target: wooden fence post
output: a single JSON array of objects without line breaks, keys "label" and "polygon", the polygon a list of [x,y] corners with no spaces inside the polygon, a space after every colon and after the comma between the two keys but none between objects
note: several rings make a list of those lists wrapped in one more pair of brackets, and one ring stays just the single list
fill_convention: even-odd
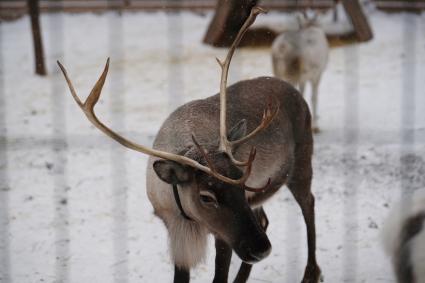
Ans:
[{"label": "wooden fence post", "polygon": [[44,61],[44,55],[40,24],[39,21],[39,0],[27,0],[28,9],[31,21],[31,25],[33,37],[34,46],[35,60],[35,66],[36,74],[44,76],[47,74]]},{"label": "wooden fence post", "polygon": [[350,19],[353,25],[358,41],[363,42],[367,41],[373,38],[373,34],[370,26],[366,16],[363,11],[360,2],[357,0],[341,0],[346,12]]}]

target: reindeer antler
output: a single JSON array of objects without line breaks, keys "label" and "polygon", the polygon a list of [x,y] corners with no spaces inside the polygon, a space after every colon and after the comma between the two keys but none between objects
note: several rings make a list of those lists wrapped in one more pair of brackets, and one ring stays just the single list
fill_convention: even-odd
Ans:
[{"label": "reindeer antler", "polygon": [[241,28],[230,48],[224,62],[221,62],[217,57],[216,59],[222,70],[220,85],[220,139],[219,150],[226,152],[234,164],[240,166],[248,166],[250,165],[249,161],[242,162],[235,159],[232,152],[232,148],[236,145],[243,143],[250,139],[263,129],[269,126],[271,122],[276,115],[279,109],[278,105],[273,112],[271,108],[271,104],[270,102],[264,112],[262,121],[258,127],[246,136],[238,140],[230,142],[227,137],[226,110],[227,82],[228,72],[231,60],[236,48],[240,42],[243,36],[255,20],[258,14],[267,12],[263,9],[257,6],[252,9],[250,15]]},{"label": "reindeer antler", "polygon": [[[82,102],[78,96],[72,83],[68,76],[67,72],[63,65],[58,60],[57,62],[64,76],[73,97],[76,102],[93,125],[105,134],[124,146],[131,149],[142,153],[160,158],[177,162],[181,164],[187,165],[211,175],[224,182],[235,185],[241,185],[245,186],[245,183],[250,174],[251,166],[248,166],[243,176],[239,179],[232,179],[222,175],[212,168],[206,167],[194,160],[187,157],[162,151],[157,150],[140,145],[125,138],[103,124],[97,117],[94,111],[94,108],[100,97],[103,86],[105,82],[109,67],[109,57],[102,74],[96,83],[85,102]],[[251,164],[256,153],[250,155]],[[196,142],[195,145],[200,146]],[[206,161],[210,164],[209,160]]]},{"label": "reindeer antler", "polygon": [[204,157],[209,167],[205,166],[194,160],[187,157],[153,149],[133,142],[125,138],[103,124],[97,117],[94,111],[94,108],[99,99],[108,72],[110,59],[108,58],[102,74],[91,91],[85,102],[81,101],[76,92],[64,66],[58,60],[57,62],[64,76],[73,97],[76,102],[91,123],[105,134],[124,146],[133,150],[146,154],[160,158],[177,162],[181,164],[187,165],[211,175],[224,182],[234,185],[242,185],[245,190],[256,192],[263,191],[270,185],[270,178],[265,187],[257,189],[246,186],[245,183],[250,175],[256,152],[255,148],[252,148],[248,159],[245,163],[234,160],[231,150],[232,146],[244,142],[253,136],[262,129],[268,126],[277,112],[278,108],[272,113],[270,102],[264,113],[262,121],[258,127],[252,132],[240,140],[229,142],[226,135],[225,112],[226,83],[228,70],[231,58],[234,51],[241,38],[248,28],[253,22],[258,14],[264,12],[261,8],[254,7],[234,42],[224,63],[219,62],[223,71],[220,92],[221,101],[221,105],[224,105],[224,110],[221,109],[220,130],[220,134],[224,133],[225,139],[221,137],[220,142],[220,149],[224,149],[228,154],[232,161],[237,165],[245,165],[246,169],[242,177],[238,179],[232,179],[222,175],[217,172],[207,154],[202,148],[196,140],[194,136],[192,136],[193,141]]},{"label": "reindeer antler", "polygon": [[238,140],[232,141],[228,141],[228,142],[232,149],[235,146],[243,143],[255,136],[255,135],[263,129],[267,128],[271,123],[275,117],[279,110],[279,103],[276,98],[275,100],[274,98],[275,102],[276,105],[274,110],[272,110],[272,105],[273,105],[272,101],[273,99],[270,95],[268,98],[267,105],[263,113],[262,120],[257,128],[256,128],[250,133]]}]

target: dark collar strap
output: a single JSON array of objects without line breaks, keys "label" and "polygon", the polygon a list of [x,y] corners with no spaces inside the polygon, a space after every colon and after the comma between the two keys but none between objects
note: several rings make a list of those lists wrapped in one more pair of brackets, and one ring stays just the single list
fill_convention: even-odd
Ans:
[{"label": "dark collar strap", "polygon": [[176,203],[180,211],[182,216],[187,220],[193,221],[193,219],[192,219],[184,212],[180,199],[177,186],[176,184],[173,184],[173,192]]}]

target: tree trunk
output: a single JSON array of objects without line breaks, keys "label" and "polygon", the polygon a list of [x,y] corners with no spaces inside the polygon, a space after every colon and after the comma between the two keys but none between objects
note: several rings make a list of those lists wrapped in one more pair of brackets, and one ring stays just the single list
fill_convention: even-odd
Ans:
[{"label": "tree trunk", "polygon": [[230,46],[244,22],[248,17],[252,8],[257,4],[258,0],[235,0],[231,1],[227,0],[218,0],[216,5],[215,14],[210,24],[203,41],[208,44],[218,47],[223,47]]},{"label": "tree trunk", "polygon": [[36,74],[43,76],[47,74],[44,61],[44,56],[42,40],[41,33],[41,29],[39,21],[39,0],[27,0],[28,9],[31,20],[31,24],[33,37],[34,46],[35,60],[35,68]]}]

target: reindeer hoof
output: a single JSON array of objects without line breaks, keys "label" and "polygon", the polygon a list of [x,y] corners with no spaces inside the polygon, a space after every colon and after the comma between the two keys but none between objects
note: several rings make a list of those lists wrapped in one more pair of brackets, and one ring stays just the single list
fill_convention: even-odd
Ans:
[{"label": "reindeer hoof", "polygon": [[307,266],[305,271],[303,281],[302,279],[301,283],[314,283],[323,282],[323,276],[321,275],[321,271],[319,267],[317,265],[313,267],[309,267]]}]

